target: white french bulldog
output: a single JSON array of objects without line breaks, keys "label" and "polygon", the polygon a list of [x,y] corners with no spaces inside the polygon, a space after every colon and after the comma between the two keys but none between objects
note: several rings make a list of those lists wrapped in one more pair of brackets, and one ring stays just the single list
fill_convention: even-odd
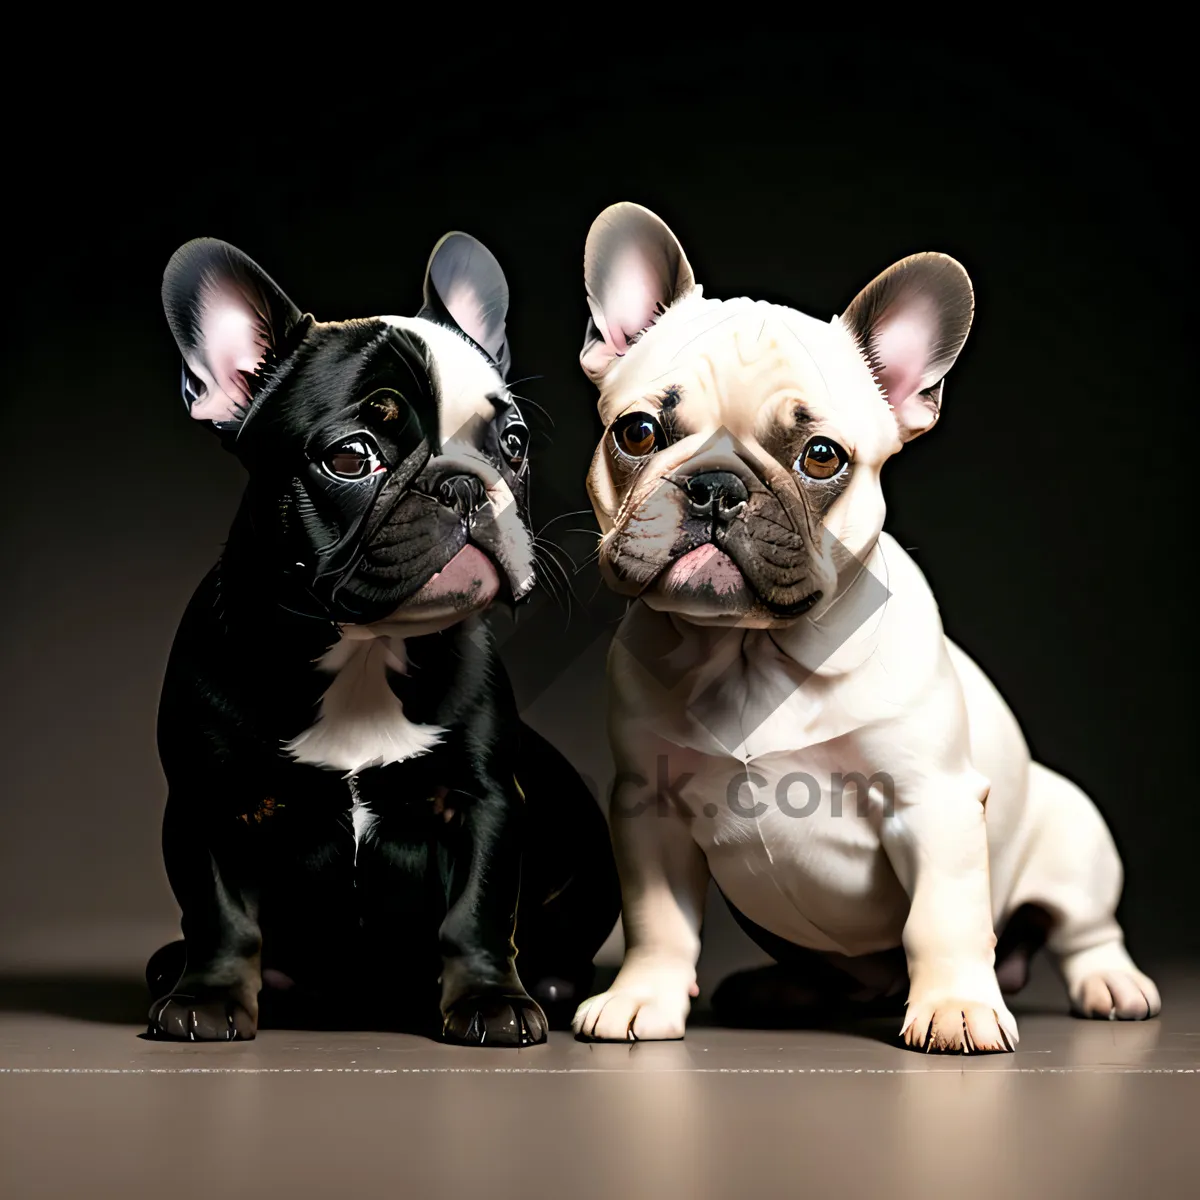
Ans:
[{"label": "white french bulldog", "polygon": [[[710,875],[745,928],[781,961],[827,981],[831,967],[883,994],[909,985],[901,1036],[909,1046],[952,1052],[1011,1051],[1019,1034],[1002,994],[1023,984],[1030,940],[997,963],[997,940],[1016,915],[1037,915],[1076,1012],[1097,1018],[1142,1019],[1160,1012],[1158,990],[1128,955],[1115,915],[1123,873],[1111,836],[1092,802],[1071,782],[1031,760],[1016,721],[984,674],[943,633],[936,603],[917,565],[882,528],[886,509],[879,478],[884,461],[938,420],[945,376],[965,343],[973,315],[973,289],[961,264],[941,254],[914,254],[883,272],[829,323],[763,301],[706,299],[674,234],[655,215],[634,204],[617,204],[596,219],[585,247],[585,281],[592,318],[580,363],[597,385],[605,434],[589,473],[589,493],[601,526],[600,565],[611,587],[635,597],[609,655],[610,731],[617,771],[610,821],[622,879],[626,956],[612,987],[579,1006],[575,1033],[598,1040],[680,1038],[695,994],[701,918]],[[879,982],[879,964],[899,959],[900,979]]]}]

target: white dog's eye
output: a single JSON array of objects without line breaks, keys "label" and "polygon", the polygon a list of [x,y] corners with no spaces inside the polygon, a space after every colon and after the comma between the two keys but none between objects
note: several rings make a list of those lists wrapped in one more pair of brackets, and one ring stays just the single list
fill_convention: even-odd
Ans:
[{"label": "white dog's eye", "polygon": [[827,438],[817,437],[809,442],[796,460],[795,469],[802,474],[814,480],[823,481],[831,479],[840,473],[848,461],[848,455],[838,444]]},{"label": "white dog's eye", "polygon": [[384,468],[377,448],[363,437],[359,436],[347,439],[329,448],[322,459],[322,465],[329,474],[340,480],[355,480],[362,479]]},{"label": "white dog's eye", "polygon": [[648,413],[636,412],[621,417],[613,426],[614,445],[625,455],[634,458],[643,458],[660,449],[666,444],[666,438],[658,421]]}]

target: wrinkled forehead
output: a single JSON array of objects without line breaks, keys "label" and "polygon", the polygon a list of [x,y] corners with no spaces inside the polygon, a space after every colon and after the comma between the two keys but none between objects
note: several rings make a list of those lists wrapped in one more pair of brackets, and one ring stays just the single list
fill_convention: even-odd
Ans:
[{"label": "wrinkled forehead", "polygon": [[420,427],[428,428],[435,418],[437,404],[425,349],[419,341],[398,336],[384,323],[373,318],[313,324],[297,347],[278,364],[261,373],[254,404],[238,435],[239,447],[245,451],[280,438],[314,445],[345,431],[345,425],[359,423],[363,402],[378,391],[396,391],[407,401]]},{"label": "wrinkled forehead", "polygon": [[887,405],[850,333],[838,322],[824,322],[782,306],[742,299],[725,301],[704,300],[668,311],[629,352],[600,398],[601,414],[606,423],[644,401],[670,396],[678,423],[689,433],[724,427],[737,436],[752,436],[778,412],[780,421],[791,421],[797,400],[816,423],[863,442],[890,441],[895,427]]}]

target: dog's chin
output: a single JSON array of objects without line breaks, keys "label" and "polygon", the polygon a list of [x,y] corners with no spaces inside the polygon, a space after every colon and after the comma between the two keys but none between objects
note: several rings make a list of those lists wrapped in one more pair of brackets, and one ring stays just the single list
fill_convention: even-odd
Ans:
[{"label": "dog's chin", "polygon": [[457,613],[463,616],[486,609],[501,591],[501,578],[497,567],[486,553],[473,544],[467,543],[441,570],[437,572],[401,606],[399,612],[412,614],[419,619],[432,615]]},{"label": "dog's chin", "polygon": [[735,562],[714,544],[706,543],[684,554],[658,575],[641,596],[647,606],[658,611],[669,612],[695,624],[713,626],[733,626],[745,628],[774,628],[785,627],[815,607],[821,601],[821,592],[815,592],[799,603],[785,607],[774,605],[759,596]]},{"label": "dog's chin", "polygon": [[381,619],[370,623],[375,626],[386,625],[399,636],[414,637],[439,632],[487,609],[500,594],[503,586],[501,575],[491,558],[474,544],[469,543],[459,550],[441,570],[437,572],[416,591]]}]

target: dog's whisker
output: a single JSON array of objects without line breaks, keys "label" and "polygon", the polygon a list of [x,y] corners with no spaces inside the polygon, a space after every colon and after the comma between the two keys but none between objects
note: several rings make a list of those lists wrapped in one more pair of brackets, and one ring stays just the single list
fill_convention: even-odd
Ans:
[{"label": "dog's whisker", "polygon": [[[592,513],[592,508],[584,508],[560,514],[545,522],[538,531],[539,537],[547,529],[561,520],[580,515]],[[598,530],[593,532],[599,532]]]},{"label": "dog's whisker", "polygon": [[600,551],[599,549],[582,561],[576,569],[575,573],[578,574],[598,560],[600,556]]},{"label": "dog's whisker", "polygon": [[510,392],[517,401],[521,404],[534,410],[553,427],[557,427],[553,418],[545,407],[537,402],[527,397]]},{"label": "dog's whisker", "polygon": [[535,561],[540,563],[548,572],[553,568],[566,591],[568,595],[573,595],[568,571],[548,549],[542,546],[540,558],[535,550]]},{"label": "dog's whisker", "polygon": [[553,573],[539,555],[535,551],[534,560],[535,566],[538,571],[538,578],[556,604],[561,604],[561,599],[559,591],[559,585]]},{"label": "dog's whisker", "polygon": [[512,389],[526,382],[535,381],[539,381],[545,378],[541,375],[529,375],[512,381],[507,384],[509,392],[514,394]]},{"label": "dog's whisker", "polygon": [[539,537],[534,537],[534,545],[544,549],[558,561],[558,556],[562,556],[574,567],[574,561],[573,556],[563,547],[555,543]]},{"label": "dog's whisker", "polygon": [[560,571],[563,569],[562,563],[551,551],[544,547],[539,547],[535,553],[539,561],[544,565],[550,566]]},{"label": "dog's whisker", "polygon": [[542,578],[546,585],[548,591],[556,604],[564,610],[569,624],[574,596],[568,578],[560,563],[545,554],[539,555],[535,550],[535,563],[543,570]]},{"label": "dog's whisker", "polygon": [[543,553],[537,560],[545,571],[552,572],[556,579],[562,581],[563,586],[569,588],[569,573],[566,567],[554,557],[547,553]]}]

